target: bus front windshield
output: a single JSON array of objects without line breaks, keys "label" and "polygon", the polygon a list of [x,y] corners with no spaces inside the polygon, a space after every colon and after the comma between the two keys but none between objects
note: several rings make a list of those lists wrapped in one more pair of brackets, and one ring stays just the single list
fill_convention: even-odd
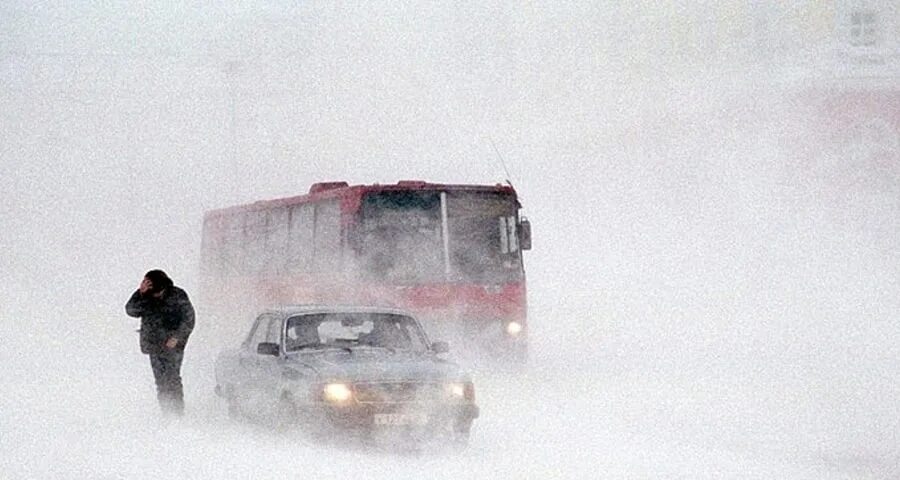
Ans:
[{"label": "bus front windshield", "polygon": [[[443,195],[439,191],[418,190],[373,192],[364,197],[361,207],[361,218],[357,249],[362,270],[371,279],[400,284],[422,284],[448,281],[493,284],[508,283],[521,277],[522,267],[517,235],[517,204],[512,195],[495,192],[475,191],[450,191]],[[446,207],[446,226],[444,222],[443,207]],[[444,237],[445,229],[447,237],[445,246]]]}]

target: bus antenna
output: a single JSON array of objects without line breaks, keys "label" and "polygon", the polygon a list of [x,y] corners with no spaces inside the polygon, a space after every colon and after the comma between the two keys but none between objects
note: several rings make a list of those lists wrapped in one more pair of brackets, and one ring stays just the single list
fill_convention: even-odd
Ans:
[{"label": "bus antenna", "polygon": [[506,176],[506,181],[512,188],[513,184],[510,180],[510,175],[506,166],[504,159],[495,144],[491,136],[489,134],[489,140],[497,156]]}]

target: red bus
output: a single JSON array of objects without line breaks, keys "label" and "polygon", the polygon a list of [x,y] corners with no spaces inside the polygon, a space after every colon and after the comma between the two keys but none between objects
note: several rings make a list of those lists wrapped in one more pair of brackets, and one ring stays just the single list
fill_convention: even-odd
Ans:
[{"label": "red bus", "polygon": [[404,308],[418,315],[434,338],[451,341],[457,354],[478,358],[482,354],[519,363],[527,359],[526,283],[522,251],[530,248],[530,223],[520,215],[521,206],[513,186],[431,184],[421,181],[401,181],[396,184],[351,186],[344,182],[315,183],[307,194],[208,211],[203,218],[201,296],[216,320],[214,330],[218,338],[233,337],[259,307],[280,304],[320,304],[381,305]]}]

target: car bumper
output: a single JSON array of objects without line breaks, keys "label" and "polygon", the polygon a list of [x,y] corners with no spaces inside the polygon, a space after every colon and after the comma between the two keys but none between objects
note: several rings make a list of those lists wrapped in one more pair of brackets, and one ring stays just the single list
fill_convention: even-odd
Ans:
[{"label": "car bumper", "polygon": [[436,435],[444,433],[467,433],[473,420],[479,417],[479,408],[473,404],[446,405],[366,404],[356,404],[343,406],[317,405],[297,409],[297,421],[318,431],[352,431],[365,436],[374,436],[380,433],[391,432],[426,432]]}]

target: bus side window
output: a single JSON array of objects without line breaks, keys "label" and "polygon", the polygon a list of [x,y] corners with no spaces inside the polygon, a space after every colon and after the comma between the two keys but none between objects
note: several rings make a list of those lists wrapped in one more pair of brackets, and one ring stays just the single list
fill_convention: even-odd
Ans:
[{"label": "bus side window", "polygon": [[289,225],[288,223],[289,213],[286,207],[267,211],[266,234],[266,241],[265,246],[266,254],[265,271],[273,273],[281,273],[285,270],[286,257],[285,255],[288,241]]},{"label": "bus side window", "polygon": [[265,248],[266,214],[264,211],[251,211],[246,213],[245,235],[244,239],[245,265],[249,273],[259,273],[265,264],[266,249]]},{"label": "bus side window", "polygon": [[313,248],[313,209],[312,205],[297,205],[290,209],[287,254],[287,270],[293,272],[308,272],[310,269],[310,260]]},{"label": "bus side window", "polygon": [[337,201],[329,201],[329,202],[317,204],[315,212],[315,271],[330,272],[340,267],[341,247],[340,207]]},{"label": "bus side window", "polygon": [[238,274],[243,273],[243,248],[244,214],[238,213],[222,218],[222,231],[223,247],[221,253],[222,263],[222,272],[228,274]]}]

